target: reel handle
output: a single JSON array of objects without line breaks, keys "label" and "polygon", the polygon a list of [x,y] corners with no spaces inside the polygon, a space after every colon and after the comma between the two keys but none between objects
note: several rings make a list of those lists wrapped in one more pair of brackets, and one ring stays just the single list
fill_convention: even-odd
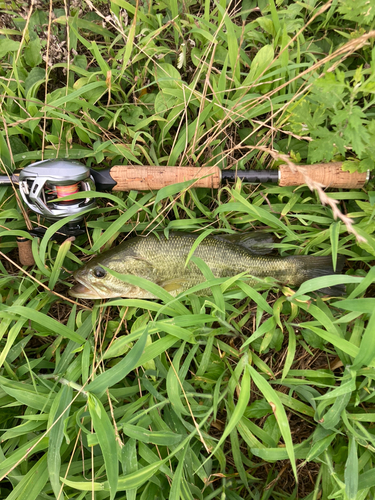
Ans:
[{"label": "reel handle", "polygon": [[186,181],[193,181],[191,187],[200,187],[218,189],[224,180],[234,181],[238,178],[251,183],[259,183],[272,182],[277,183],[281,186],[298,186],[306,183],[304,174],[314,181],[321,183],[324,187],[349,189],[363,187],[369,179],[368,173],[352,173],[341,170],[342,162],[332,162],[334,163],[297,166],[299,170],[294,172],[286,165],[281,165],[278,170],[248,171],[237,171],[221,170],[218,166],[206,167],[149,166],[135,166],[131,165],[115,166],[106,171],[92,173],[98,190],[110,189],[114,191],[124,191],[137,190],[141,191],[158,190],[169,185]]}]

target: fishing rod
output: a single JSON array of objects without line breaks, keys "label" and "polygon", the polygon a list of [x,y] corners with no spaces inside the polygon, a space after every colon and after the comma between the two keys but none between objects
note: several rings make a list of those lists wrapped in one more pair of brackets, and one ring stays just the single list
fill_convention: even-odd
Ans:
[{"label": "fishing rod", "polygon": [[217,189],[227,182],[233,182],[238,179],[251,184],[268,183],[276,183],[281,186],[298,186],[306,183],[305,175],[324,186],[332,188],[362,188],[370,178],[369,171],[364,173],[342,171],[342,162],[300,166],[294,172],[288,165],[282,165],[276,170],[255,170],[241,171],[221,170],[218,166],[206,167],[146,166],[115,166],[105,170],[96,170],[88,167],[77,161],[55,159],[36,162],[9,176],[0,176],[0,186],[16,184],[26,205],[33,211],[48,220],[55,222],[65,217],[75,215],[67,235],[75,235],[74,228],[83,218],[83,213],[95,206],[95,199],[89,198],[70,200],[65,197],[79,192],[100,191],[142,191],[159,190],[169,185],[188,181],[192,182],[191,187],[210,188]]},{"label": "fishing rod", "polygon": [[[80,225],[85,213],[96,206],[95,199],[89,197],[81,199],[72,199],[66,198],[78,192],[101,191],[127,191],[134,190],[143,191],[158,190],[172,184],[191,181],[191,187],[211,188],[216,189],[228,182],[234,182],[238,179],[251,184],[268,183],[275,183],[281,186],[298,186],[306,183],[305,174],[310,179],[326,187],[335,188],[362,188],[370,178],[369,173],[350,173],[342,170],[342,162],[301,166],[296,166],[296,172],[286,165],[280,165],[278,170],[254,170],[242,171],[222,170],[217,166],[203,167],[149,166],[139,165],[115,166],[105,170],[90,169],[80,162],[62,159],[56,159],[36,162],[8,176],[0,176],[0,186],[16,184],[26,205],[34,212],[42,216],[48,221],[55,222],[67,216],[74,216],[70,222],[61,228],[54,239],[62,241],[70,236],[77,236],[85,232]],[[46,231],[42,228],[34,228],[28,231],[33,236],[41,237]]]}]

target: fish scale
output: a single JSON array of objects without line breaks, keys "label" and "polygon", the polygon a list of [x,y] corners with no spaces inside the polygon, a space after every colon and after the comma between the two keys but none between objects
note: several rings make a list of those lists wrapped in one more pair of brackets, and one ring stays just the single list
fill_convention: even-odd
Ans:
[{"label": "fish scale", "polygon": [[[152,294],[138,287],[120,280],[104,270],[103,266],[122,274],[129,274],[150,280],[175,295],[205,281],[204,277],[198,266],[190,260],[186,266],[186,261],[198,235],[186,233],[170,233],[168,238],[161,234],[144,237],[139,236],[128,240],[107,252],[99,255],[75,273],[75,278],[80,284],[69,291],[71,295],[78,298],[105,298],[116,297],[155,298]],[[254,254],[241,244],[225,240],[225,236],[218,237],[208,236],[200,242],[193,255],[203,260],[211,270],[215,277],[231,277],[244,272],[258,278],[272,277],[284,284],[299,285],[311,277],[333,274],[331,257],[299,256],[291,256],[285,257]],[[252,286],[256,284],[256,280],[249,278],[248,283]],[[338,268],[343,265],[345,259],[339,259]],[[199,294],[209,294],[211,290],[207,289]]]}]

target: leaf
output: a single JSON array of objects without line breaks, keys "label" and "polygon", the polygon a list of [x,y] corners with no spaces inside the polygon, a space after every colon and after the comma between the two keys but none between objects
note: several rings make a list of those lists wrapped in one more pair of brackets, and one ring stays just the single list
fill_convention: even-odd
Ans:
[{"label": "leaf", "polygon": [[164,114],[168,111],[172,110],[177,102],[177,98],[174,96],[166,94],[165,94],[162,89],[157,95],[155,99],[154,105],[155,113],[164,116]]},{"label": "leaf", "polygon": [[169,496],[169,500],[180,500],[181,496],[181,488],[183,479],[184,465],[186,454],[189,446],[186,446],[183,451],[183,452],[179,458],[179,461],[176,469],[173,475],[173,478]]},{"label": "leaf", "polygon": [[128,423],[123,425],[123,430],[124,434],[135,440],[145,443],[149,443],[162,446],[174,446],[178,444],[183,440],[183,436],[174,432],[165,430],[161,431],[151,431],[139,426],[132,425]]},{"label": "leaf", "polygon": [[340,230],[340,221],[339,221],[332,223],[330,227],[330,239],[331,243],[332,255],[333,270],[336,271],[337,259],[338,250],[338,246]]},{"label": "leaf", "polygon": [[269,305],[263,296],[252,287],[246,283],[241,281],[237,282],[239,288],[245,292],[247,296],[251,298],[257,305],[259,309],[263,310],[269,314],[273,314],[272,308]]},{"label": "leaf", "polygon": [[102,56],[100,51],[95,41],[94,40],[91,44],[90,49],[95,59],[100,67],[102,74],[106,79],[110,71],[110,68],[107,63]]},{"label": "leaf", "polygon": [[323,160],[327,162],[331,161],[336,153],[337,149],[342,155],[345,155],[345,141],[337,133],[330,131],[324,127],[317,127],[316,131],[313,133],[314,139],[308,146],[308,162],[315,163]]},{"label": "leaf", "polygon": [[39,436],[34,438],[30,439],[24,444],[18,447],[16,451],[12,453],[9,457],[3,460],[0,464],[0,476],[4,475],[8,475],[10,470],[19,462],[23,460],[26,454],[29,458],[42,451],[48,450],[48,445],[49,439],[45,437],[41,439]]},{"label": "leaf", "polygon": [[184,380],[181,380],[179,372],[180,370],[180,364],[181,358],[184,353],[186,344],[183,343],[173,357],[173,361],[168,371],[166,379],[166,388],[169,400],[170,400],[174,410],[177,415],[181,418],[181,415],[189,415],[189,411],[184,405],[181,400],[181,385],[183,385]]},{"label": "leaf", "polygon": [[262,336],[266,333],[272,332],[275,330],[276,324],[275,318],[272,316],[262,323],[260,327],[244,342],[241,348],[242,349],[256,340]]},{"label": "leaf", "polygon": [[93,425],[103,456],[105,465],[105,469],[108,480],[108,486],[110,493],[110,500],[114,499],[117,491],[118,479],[118,470],[117,447],[116,439],[114,429],[112,424],[102,404],[98,398],[92,394],[89,394],[88,401],[89,410]]},{"label": "leaf", "polygon": [[142,197],[142,198],[129,209],[124,213],[113,223],[110,226],[97,240],[92,247],[92,252],[96,252],[109,241],[111,237],[115,235],[128,220],[132,217],[149,201],[152,196],[152,193],[148,193]]},{"label": "leaf", "polygon": [[64,260],[66,256],[70,249],[72,241],[67,238],[60,246],[51,274],[48,286],[52,291],[56,284],[60,274]]},{"label": "leaf", "polygon": [[[290,298],[291,301],[307,293],[329,287],[337,285],[355,283],[353,284],[361,283],[365,279],[361,277],[342,275],[330,275],[311,279],[304,282],[294,294]],[[340,307],[341,303],[346,301],[336,302],[336,307]]]},{"label": "leaf", "polygon": [[357,0],[354,2],[351,0],[340,0],[338,10],[343,17],[343,18],[356,23],[359,23],[359,25],[367,25],[371,24],[375,16],[375,7],[373,3],[366,0]]},{"label": "leaf", "polygon": [[249,401],[250,393],[250,374],[254,371],[249,365],[245,365],[243,374],[242,379],[240,385],[240,394],[237,403],[231,416],[229,421],[226,426],[217,444],[211,454],[214,455],[217,449],[223,444],[225,440],[236,427],[239,422],[243,416]]},{"label": "leaf", "polygon": [[240,70],[239,51],[239,47],[237,38],[236,33],[236,27],[226,11],[222,8],[220,4],[217,4],[217,7],[223,16],[223,18],[227,32],[227,38],[228,54],[231,67],[232,71],[232,76],[239,84],[240,78]]},{"label": "leaf", "polygon": [[72,398],[72,389],[64,384],[59,392],[55,397],[49,415],[48,428],[51,428],[50,433],[50,437],[47,458],[49,478],[50,478],[52,488],[57,499],[58,498],[61,485],[59,479],[60,474],[61,458],[60,450],[62,441],[64,436],[63,432],[65,420],[68,418],[70,410],[70,405]]},{"label": "leaf", "polygon": [[326,331],[321,328],[312,326],[312,325],[303,324],[303,328],[306,328],[312,331],[325,340],[331,343],[340,350],[353,357],[357,356],[359,351],[358,347],[350,342],[345,340],[330,332]]},{"label": "leaf", "polygon": [[[121,7],[130,13],[134,15],[135,15],[136,11],[136,7],[132,4],[131,3],[126,1],[127,0],[111,0],[112,3],[117,5]],[[143,13],[141,9],[138,9],[137,14],[138,17],[147,25],[149,21],[148,16]]]},{"label": "leaf", "polygon": [[279,427],[282,436],[284,440],[287,454],[290,461],[295,478],[297,479],[296,460],[288,419],[283,406],[276,392],[260,374],[252,367],[248,366],[250,374],[254,382],[268,402],[271,406]]},{"label": "leaf", "polygon": [[[273,448],[257,448],[253,447],[255,448],[251,448],[251,452],[256,456],[261,458],[262,460],[276,462],[276,461],[290,459],[287,449],[283,447]],[[300,444],[295,445],[294,449],[294,453],[295,459],[305,459],[309,451],[309,444],[307,439]]]},{"label": "leaf", "polygon": [[375,337],[374,333],[375,325],[375,310],[373,310],[371,316],[369,320],[362,338],[358,354],[356,356],[353,361],[353,365],[352,366],[353,370],[357,370],[362,366],[368,366],[372,361],[375,357]]},{"label": "leaf", "polygon": [[[165,461],[166,460],[158,460],[158,461],[140,469],[134,472],[118,478],[117,491],[131,490],[141,486],[152,477]],[[70,480],[65,478],[61,478],[62,482],[75,489],[82,491],[98,491],[109,490],[109,483],[101,483],[89,481],[82,481]]]},{"label": "leaf", "polygon": [[42,313],[27,307],[19,306],[12,306],[7,309],[7,312],[0,311],[0,317],[2,316],[17,315],[33,321],[38,324],[56,334],[68,339],[72,340],[80,345],[85,341],[80,335],[73,331],[71,329],[52,318]]},{"label": "leaf", "polygon": [[59,98],[54,101],[50,102],[40,110],[42,113],[47,112],[52,108],[56,108],[60,107],[64,104],[74,101],[77,98],[86,93],[90,93],[99,88],[103,88],[103,93],[107,89],[105,81],[95,81],[97,82],[90,83],[81,87],[81,88]]},{"label": "leaf", "polygon": [[[333,404],[325,414],[321,417],[320,415],[317,417],[321,426],[325,429],[336,431],[336,427],[341,420],[341,415],[347,406],[350,400],[351,392],[347,392],[347,393],[340,397],[335,400]],[[317,413],[319,410],[318,406]]]},{"label": "leaf", "polygon": [[136,367],[145,347],[148,334],[148,327],[146,327],[143,333],[138,341],[123,359],[113,367],[97,376],[92,382],[88,384],[87,389],[90,393],[100,395],[108,388],[109,388],[116,384],[123,379]]},{"label": "leaf", "polygon": [[170,64],[166,63],[161,63],[156,66],[156,82],[161,89],[169,89],[167,88],[176,89],[180,89],[182,86],[181,76],[179,72],[175,67]]},{"label": "leaf", "polygon": [[342,309],[352,311],[356,311],[361,313],[372,314],[375,309],[375,298],[368,297],[366,298],[362,298],[348,299],[332,303],[332,306]]},{"label": "leaf", "polygon": [[7,497],[7,500],[39,500],[42,492],[48,480],[49,476],[47,465],[47,454],[44,454],[29,470],[22,478]]},{"label": "leaf", "polygon": [[326,451],[329,446],[335,437],[335,433],[332,433],[322,439],[321,439],[314,443],[311,449],[306,458],[306,461],[313,461]]},{"label": "leaf", "polygon": [[132,22],[127,39],[125,50],[123,58],[123,65],[122,74],[125,69],[129,61],[132,52],[135,34],[137,17],[138,10],[139,9],[135,10],[134,15]]},{"label": "leaf", "polygon": [[338,125],[338,130],[342,129],[344,137],[348,143],[351,143],[355,152],[361,157],[370,139],[370,135],[367,131],[367,124],[366,115],[359,106],[355,105],[336,112],[335,116],[332,119],[332,124]]},{"label": "leaf", "polygon": [[272,45],[264,45],[256,54],[251,64],[250,71],[248,75],[242,84],[244,86],[250,85],[256,81],[259,77],[271,64],[274,58],[274,50]]},{"label": "leaf", "polygon": [[[157,298],[163,300],[166,304],[168,309],[173,308],[180,314],[189,313],[188,309],[178,300],[174,299],[172,295],[163,288],[149,280],[133,275],[121,274],[103,266],[110,274],[123,281],[126,283],[132,284],[150,292]],[[191,333],[184,330],[178,327],[174,328],[167,324],[165,324],[165,331],[174,335],[176,335],[188,341],[191,341]],[[203,283],[189,290],[194,293],[196,289],[202,289],[214,285],[216,280],[216,279],[211,283],[207,283],[207,286]]]},{"label": "leaf", "polygon": [[0,38],[0,58],[2,58],[7,54],[10,52],[14,52],[18,50],[20,46],[20,43],[21,42],[6,38],[2,38],[1,40]]},{"label": "leaf", "polygon": [[282,373],[282,380],[287,376],[290,369],[294,361],[294,359],[296,351],[296,337],[295,332],[292,326],[287,323],[285,323],[285,325],[288,331],[289,335],[288,349],[286,358]]},{"label": "leaf", "polygon": [[[250,215],[254,216],[255,220],[260,221],[263,223],[272,227],[282,229],[293,241],[298,240],[298,238],[289,227],[288,227],[282,222],[274,215],[264,208],[253,205],[246,200],[239,192],[233,190],[231,193],[236,200],[240,202],[242,210]],[[232,203],[225,204],[216,211],[217,213],[222,212],[224,208],[228,211],[232,211],[238,207],[234,207]]]},{"label": "leaf", "polygon": [[349,500],[356,500],[357,496],[359,482],[358,481],[358,465],[357,444],[354,436],[350,436],[349,443],[349,448],[348,457],[345,466],[345,471],[344,475],[345,479],[346,494]]},{"label": "leaf", "polygon": [[375,469],[373,468],[359,475],[358,482],[359,487],[358,488],[360,491],[365,489],[374,487],[375,485]]},{"label": "leaf", "polygon": [[25,48],[23,53],[24,53],[25,60],[28,66],[32,67],[33,68],[41,63],[42,63],[41,49],[41,45],[40,40],[37,36],[34,40],[30,41],[28,45]]},{"label": "leaf", "polygon": [[45,70],[39,67],[34,67],[29,73],[25,81],[25,90],[27,95],[29,95],[29,92],[36,84],[44,82],[46,77]]}]

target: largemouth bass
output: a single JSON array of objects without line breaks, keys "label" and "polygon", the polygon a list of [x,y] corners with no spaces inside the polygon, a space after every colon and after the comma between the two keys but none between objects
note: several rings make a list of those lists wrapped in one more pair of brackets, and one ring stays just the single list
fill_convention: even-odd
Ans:
[{"label": "largemouth bass", "polygon": [[[162,233],[157,236],[152,234],[146,237],[135,237],[104,253],[100,254],[74,273],[74,277],[79,283],[69,291],[70,295],[76,298],[98,299],[119,297],[136,298],[156,298],[151,293],[139,287],[123,281],[110,274],[104,267],[122,274],[128,274],[149,280],[157,284],[175,296],[193,286],[206,281],[198,266],[190,260],[186,266],[187,257],[199,235],[183,233],[170,233],[168,240]],[[311,278],[330,274],[334,274],[331,257],[297,256],[282,257],[256,254],[251,248],[252,237],[247,238],[242,235],[239,243],[234,242],[232,236],[206,237],[196,248],[193,255],[203,260],[209,267],[215,277],[232,277],[243,272],[259,278],[272,277],[287,285],[299,285]],[[345,258],[339,258],[338,269],[343,267]],[[248,282],[252,287],[258,282],[250,277]],[[209,295],[209,289],[200,294]]]}]

